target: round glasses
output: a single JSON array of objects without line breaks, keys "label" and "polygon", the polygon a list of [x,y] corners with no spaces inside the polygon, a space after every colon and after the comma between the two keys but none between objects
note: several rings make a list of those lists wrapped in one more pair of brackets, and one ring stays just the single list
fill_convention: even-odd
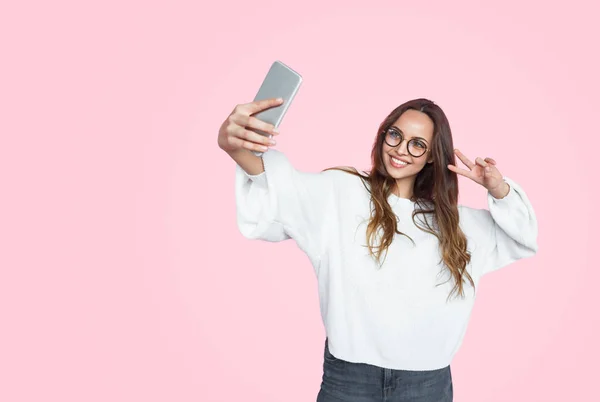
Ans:
[{"label": "round glasses", "polygon": [[[414,157],[419,157],[426,153],[428,148],[426,143],[422,140],[417,138],[413,138],[409,140],[407,149],[410,154]],[[391,147],[397,147],[403,142],[404,138],[403,134],[393,128],[389,128],[385,133],[385,143]]]}]

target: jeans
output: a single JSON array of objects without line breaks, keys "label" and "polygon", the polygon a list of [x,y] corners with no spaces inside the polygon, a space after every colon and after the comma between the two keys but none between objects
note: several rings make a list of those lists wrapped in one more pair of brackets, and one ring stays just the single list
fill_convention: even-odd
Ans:
[{"label": "jeans", "polygon": [[317,397],[317,402],[453,402],[453,388],[450,365],[440,369],[421,371],[399,370],[384,368],[364,363],[355,363],[336,358],[329,351],[327,337],[325,341],[323,372],[321,387]]}]

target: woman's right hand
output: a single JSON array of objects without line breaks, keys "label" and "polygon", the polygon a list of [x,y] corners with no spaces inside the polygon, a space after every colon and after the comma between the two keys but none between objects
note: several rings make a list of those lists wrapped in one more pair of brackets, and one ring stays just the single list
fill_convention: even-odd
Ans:
[{"label": "woman's right hand", "polygon": [[277,136],[279,133],[272,124],[267,123],[251,115],[266,109],[280,105],[284,101],[273,98],[244,104],[238,104],[223,123],[220,128],[218,136],[218,144],[220,148],[229,153],[244,149],[252,151],[265,152],[268,146],[275,145],[275,141],[267,137],[247,129],[254,128]]}]

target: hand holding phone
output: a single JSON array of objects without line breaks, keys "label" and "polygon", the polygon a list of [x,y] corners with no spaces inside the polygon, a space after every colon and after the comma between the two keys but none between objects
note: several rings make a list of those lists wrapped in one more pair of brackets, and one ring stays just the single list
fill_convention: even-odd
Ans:
[{"label": "hand holding phone", "polygon": [[[267,150],[268,146],[274,145],[274,141],[271,137],[279,134],[273,124],[267,123],[251,115],[281,105],[284,101],[271,98],[244,104],[237,105],[220,127],[218,138],[218,143],[219,147],[228,153],[232,153],[241,149],[247,149],[256,153],[261,153]],[[259,131],[270,134],[268,136],[260,135],[255,131]]]},{"label": "hand holding phone", "polygon": [[[267,99],[276,98],[283,98],[283,103],[279,105],[259,112],[253,115],[253,117],[270,124],[277,128],[281,122],[284,116],[292,102],[302,82],[302,76],[280,61],[275,61],[265,77],[254,99],[255,102]],[[257,128],[248,128],[263,136],[271,137],[271,133],[263,131]],[[261,156],[263,151],[253,151],[254,155]]]}]

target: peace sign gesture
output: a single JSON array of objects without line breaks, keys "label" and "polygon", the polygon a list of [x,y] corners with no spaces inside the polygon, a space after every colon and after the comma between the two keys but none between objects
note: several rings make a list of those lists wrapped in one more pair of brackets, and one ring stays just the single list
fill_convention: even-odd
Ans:
[{"label": "peace sign gesture", "polygon": [[[448,169],[456,173],[469,178],[486,188],[489,191],[497,198],[502,198],[508,191],[501,186],[506,185],[502,175],[496,166],[496,162],[494,159],[487,157],[483,159],[479,157],[475,158],[475,163],[471,162],[464,154],[455,148],[455,152],[458,157],[470,170],[461,169],[451,164],[447,165]],[[496,197],[499,193],[504,195]]]}]

